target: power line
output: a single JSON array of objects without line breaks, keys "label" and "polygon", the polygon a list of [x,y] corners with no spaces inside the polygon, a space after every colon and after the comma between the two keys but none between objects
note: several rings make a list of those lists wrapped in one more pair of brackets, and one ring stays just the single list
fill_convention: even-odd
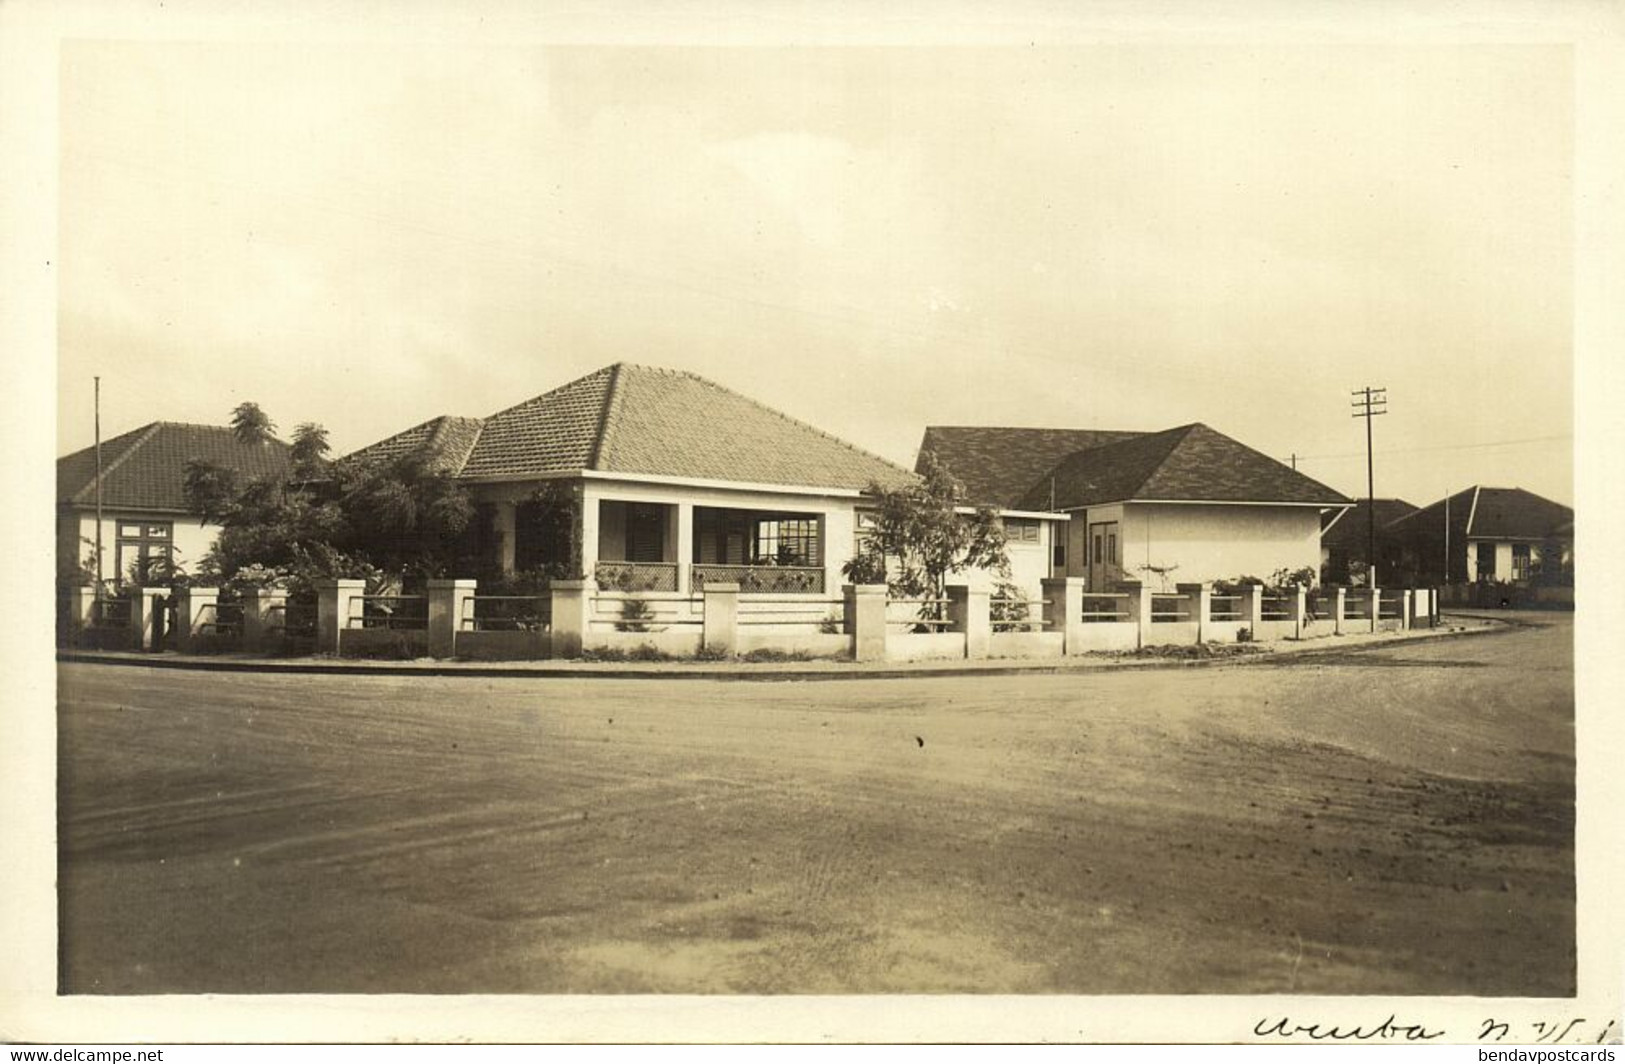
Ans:
[{"label": "power line", "polygon": [[[1386,456],[1452,450],[1478,449],[1509,446],[1528,443],[1547,442],[1572,439],[1572,433],[1547,436],[1534,437],[1511,440],[1387,450],[1373,452]],[[1339,454],[1307,455],[1295,454],[1296,461],[1338,459],[1363,457],[1365,452],[1351,452]]]}]

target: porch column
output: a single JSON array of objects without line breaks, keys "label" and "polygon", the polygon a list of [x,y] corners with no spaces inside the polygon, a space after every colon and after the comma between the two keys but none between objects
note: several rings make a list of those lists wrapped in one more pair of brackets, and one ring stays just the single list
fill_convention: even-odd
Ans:
[{"label": "porch column", "polygon": [[136,587],[127,591],[130,601],[130,618],[131,650],[148,651],[154,649],[155,613],[159,607],[158,600],[168,594],[167,588]]},{"label": "porch column", "polygon": [[286,626],[287,591],[267,588],[254,588],[243,592],[242,648],[245,652],[262,653],[271,651],[273,642],[278,636],[273,626],[277,619],[272,610],[280,614],[281,625]]},{"label": "porch column", "polygon": [[957,585],[946,587],[950,630],[957,633],[963,633],[965,640],[965,657],[973,659],[981,659],[989,656],[992,629],[989,591]]},{"label": "porch column", "polygon": [[883,584],[873,585],[843,585],[845,631],[853,640],[853,659],[857,661],[884,660],[886,656],[887,628],[886,619],[887,587]]},{"label": "porch column", "polygon": [[596,564],[599,559],[600,509],[602,501],[584,484],[580,498],[581,540],[581,577],[590,580],[594,579]]},{"label": "porch column", "polygon": [[702,644],[704,649],[732,655],[738,650],[738,606],[740,585],[736,582],[707,582],[703,589],[703,627]]},{"label": "porch column", "polygon": [[350,617],[358,614],[357,601],[364,592],[365,581],[358,579],[329,579],[316,584],[317,598],[316,653],[340,654],[342,631],[348,627]]},{"label": "porch column", "polygon": [[509,499],[496,502],[493,523],[493,529],[498,540],[498,559],[501,570],[504,574],[511,574],[515,571],[516,563],[517,502]]},{"label": "porch column", "polygon": [[470,579],[430,579],[427,583],[427,654],[435,658],[449,658],[454,656],[456,635],[461,628],[467,602],[476,594],[477,581]]},{"label": "porch column", "polygon": [[1140,648],[1146,647],[1151,636],[1153,604],[1153,589],[1140,581],[1122,581],[1118,584],[1120,592],[1129,595],[1126,604],[1128,614],[1137,623],[1137,637],[1136,646]]},{"label": "porch column", "polygon": [[1180,583],[1176,588],[1189,604],[1191,619],[1196,624],[1196,644],[1202,644],[1211,630],[1211,585],[1206,583]]},{"label": "porch column", "polygon": [[680,501],[675,508],[676,533],[675,537],[677,572],[677,591],[681,594],[691,594],[691,565],[694,555],[693,543],[694,527],[693,503]]},{"label": "porch column", "polygon": [[1085,579],[1074,577],[1043,578],[1041,585],[1044,608],[1045,630],[1062,632],[1064,656],[1083,653],[1082,597]]},{"label": "porch column", "polygon": [[551,584],[551,596],[552,656],[556,658],[580,658],[589,633],[593,597],[597,591],[596,581],[589,580],[554,580]]},{"label": "porch column", "polygon": [[[219,590],[215,588],[188,587],[179,589],[174,592],[176,598],[175,621],[176,625],[175,648],[182,653],[192,653],[199,645],[200,637],[206,636],[205,625],[218,624],[217,610]],[[217,635],[220,629],[214,628]]]}]

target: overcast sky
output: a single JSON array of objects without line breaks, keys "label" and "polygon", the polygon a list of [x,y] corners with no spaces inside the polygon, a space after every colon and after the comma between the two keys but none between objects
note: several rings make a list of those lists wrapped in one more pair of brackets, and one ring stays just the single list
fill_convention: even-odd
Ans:
[{"label": "overcast sky", "polygon": [[1572,86],[1565,47],[1112,47],[971,49],[405,48],[76,42],[62,49],[58,452],[91,443],[91,376],[102,375],[104,436],[157,419],[222,423],[238,401],[259,401],[287,433],[301,420],[325,423],[341,453],[439,414],[488,415],[618,359],[691,370],[907,465],[928,423],[1159,429],[1200,420],[1347,492],[1365,494],[1364,427],[1348,415],[1351,388],[1386,385],[1390,414],[1377,420],[1377,492],[1423,503],[1472,483],[1523,487],[1571,503]]}]

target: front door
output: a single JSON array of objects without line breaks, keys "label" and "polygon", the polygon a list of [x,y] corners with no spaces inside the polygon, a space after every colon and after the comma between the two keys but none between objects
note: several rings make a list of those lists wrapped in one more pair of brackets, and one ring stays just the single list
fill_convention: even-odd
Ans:
[{"label": "front door", "polygon": [[1103,522],[1089,525],[1086,546],[1088,553],[1088,588],[1092,591],[1105,591],[1114,586],[1122,578],[1119,557],[1119,522]]}]

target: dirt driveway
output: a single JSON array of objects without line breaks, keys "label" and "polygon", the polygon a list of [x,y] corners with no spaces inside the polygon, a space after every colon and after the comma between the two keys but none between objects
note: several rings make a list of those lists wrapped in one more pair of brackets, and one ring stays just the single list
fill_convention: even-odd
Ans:
[{"label": "dirt driveway", "polygon": [[1572,628],[1565,617],[1507,633],[1268,663],[1170,671],[799,683],[219,675],[78,664],[61,669],[62,988],[70,992],[1044,992],[1566,995],[1574,992]]}]

